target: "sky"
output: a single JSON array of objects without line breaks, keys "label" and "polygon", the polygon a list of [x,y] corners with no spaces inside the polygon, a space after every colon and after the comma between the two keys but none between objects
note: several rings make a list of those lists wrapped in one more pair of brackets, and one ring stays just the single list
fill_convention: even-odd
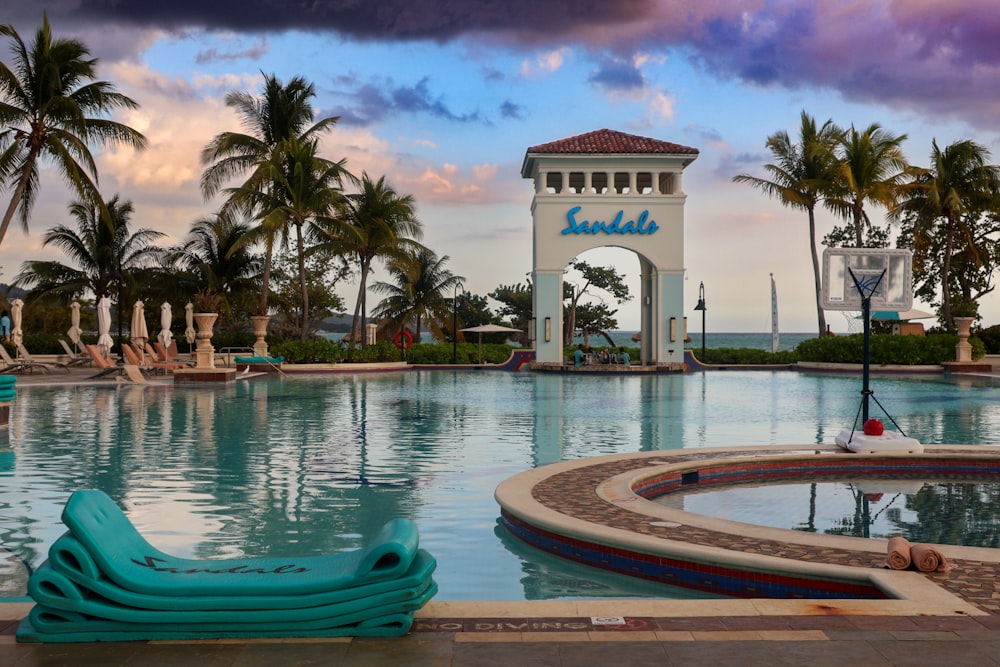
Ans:
[{"label": "sky", "polygon": [[[763,175],[766,137],[781,129],[795,135],[801,111],[844,127],[877,123],[907,138],[902,147],[910,163],[926,167],[933,139],[941,145],[972,138],[1000,157],[1000,8],[991,0],[842,0],[819,3],[808,0],[576,0],[380,0],[175,0],[167,3],[142,0],[0,0],[0,22],[10,23],[29,44],[47,11],[54,36],[80,38],[99,60],[97,75],[137,101],[141,108],[114,117],[147,135],[148,150],[96,149],[101,191],[107,199],[116,194],[134,203],[133,225],[164,231],[167,243],[182,241],[191,223],[218,210],[222,199],[204,200],[199,191],[199,152],[218,132],[243,130],[223,97],[232,90],[260,93],[263,72],[286,80],[301,75],[316,85],[316,116],[341,118],[322,143],[323,156],[345,160],[350,172],[385,178],[397,191],[414,195],[427,244],[476,295],[525,280],[531,267],[531,182],[520,176],[527,147],[605,128],[695,147],[701,154],[685,171],[685,305],[692,331],[701,331],[701,316],[692,310],[704,283],[707,332],[761,332],[770,330],[770,273],[777,283],[779,319],[783,332],[816,331],[806,217],[731,179],[741,173]],[[25,260],[65,259],[40,243],[46,229],[71,222],[66,206],[72,199],[58,173],[45,169],[27,235],[13,225],[0,248],[0,282],[10,282]],[[624,250],[594,250],[580,256],[585,262],[618,268],[638,295],[638,259]],[[618,308],[621,329],[638,329],[638,296]],[[1000,295],[990,294],[980,304],[985,326],[1000,323]],[[820,237],[841,221],[821,210],[817,219]],[[833,311],[827,318],[834,331],[848,331],[849,319]],[[356,284],[337,287],[352,311]],[[9,63],[9,44],[3,44],[0,56]],[[373,280],[387,279],[379,265]]]}]

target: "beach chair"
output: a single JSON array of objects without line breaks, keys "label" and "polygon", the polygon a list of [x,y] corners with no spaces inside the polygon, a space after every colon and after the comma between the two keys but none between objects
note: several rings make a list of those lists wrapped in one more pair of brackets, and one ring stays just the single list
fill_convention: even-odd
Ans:
[{"label": "beach chair", "polygon": [[1,373],[33,372],[36,368],[45,373],[49,373],[49,369],[46,364],[26,360],[16,360],[11,358],[5,347],[0,344],[0,358],[4,365],[0,372]]},{"label": "beach chair", "polygon": [[59,339],[58,341],[68,358],[66,365],[69,367],[83,365],[93,363],[89,355],[83,354],[78,354],[68,345],[66,341]]},{"label": "beach chair", "polygon": [[127,363],[138,367],[144,373],[155,372],[160,372],[164,373],[186,367],[186,364],[178,362],[161,363],[149,360],[144,361],[140,353],[132,345],[124,345],[123,352]]},{"label": "beach chair", "polygon": [[171,362],[177,359],[179,353],[177,348],[176,341],[172,340],[171,341],[169,346],[164,346],[160,341],[155,341],[153,345],[159,356],[162,361]]},{"label": "beach chair", "polygon": [[69,374],[68,362],[50,361],[41,361],[33,357],[22,344],[17,344],[16,347],[20,360],[22,360],[40,364],[47,366],[62,368]]},{"label": "beach chair", "polygon": [[124,371],[123,367],[116,364],[104,356],[100,349],[95,345],[86,345],[86,350],[93,363],[100,371],[93,375],[88,377],[88,379],[95,379],[109,375],[122,375]]}]

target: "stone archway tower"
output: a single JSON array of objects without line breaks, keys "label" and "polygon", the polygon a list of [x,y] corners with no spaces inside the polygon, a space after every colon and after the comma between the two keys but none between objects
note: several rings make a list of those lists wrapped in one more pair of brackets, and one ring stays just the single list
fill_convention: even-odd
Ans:
[{"label": "stone archway tower", "polygon": [[682,185],[683,170],[700,154],[696,148],[604,129],[528,148],[522,167],[522,177],[533,179],[533,311],[537,362],[563,362],[563,273],[570,261],[585,251],[598,247],[615,246],[633,251],[639,258],[641,282],[641,363],[645,365],[666,365],[683,363],[684,314],[683,309],[683,211],[686,198]]}]

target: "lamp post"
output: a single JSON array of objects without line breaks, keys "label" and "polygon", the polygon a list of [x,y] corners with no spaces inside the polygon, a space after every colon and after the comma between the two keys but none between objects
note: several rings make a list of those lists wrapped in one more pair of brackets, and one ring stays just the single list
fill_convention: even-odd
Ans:
[{"label": "lamp post", "polygon": [[698,302],[694,309],[696,311],[702,311],[702,333],[701,331],[702,341],[701,362],[706,364],[705,321],[705,313],[707,310],[707,306],[705,300],[705,295],[704,284],[702,281],[699,286],[699,295]]},{"label": "lamp post", "polygon": [[460,282],[456,282],[454,290],[453,305],[453,349],[452,364],[457,364],[457,336],[458,332],[457,327],[457,312],[458,304],[457,299],[458,291],[462,286]]}]

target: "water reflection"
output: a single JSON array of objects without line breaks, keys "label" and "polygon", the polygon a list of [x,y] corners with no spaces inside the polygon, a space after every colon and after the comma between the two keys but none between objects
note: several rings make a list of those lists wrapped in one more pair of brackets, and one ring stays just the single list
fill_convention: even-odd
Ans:
[{"label": "water reflection", "polygon": [[[532,466],[595,455],[692,447],[822,443],[850,424],[857,410],[860,386],[856,378],[809,376],[786,372],[746,372],[604,377],[519,373],[442,371],[264,380],[209,387],[25,387],[19,391],[7,432],[0,431],[0,545],[36,566],[63,529],[58,516],[70,492],[82,488],[101,488],[124,507],[141,531],[164,550],[188,557],[329,553],[358,547],[392,516],[410,516],[419,523],[422,544],[439,559],[440,599],[523,599],[531,590],[576,595],[544,581],[555,569],[535,564],[534,555],[506,548],[494,533],[498,509],[492,496],[497,483]],[[1000,404],[994,383],[962,380],[963,386],[922,379],[874,380],[873,387],[907,433],[925,442],[1000,443]]]}]

